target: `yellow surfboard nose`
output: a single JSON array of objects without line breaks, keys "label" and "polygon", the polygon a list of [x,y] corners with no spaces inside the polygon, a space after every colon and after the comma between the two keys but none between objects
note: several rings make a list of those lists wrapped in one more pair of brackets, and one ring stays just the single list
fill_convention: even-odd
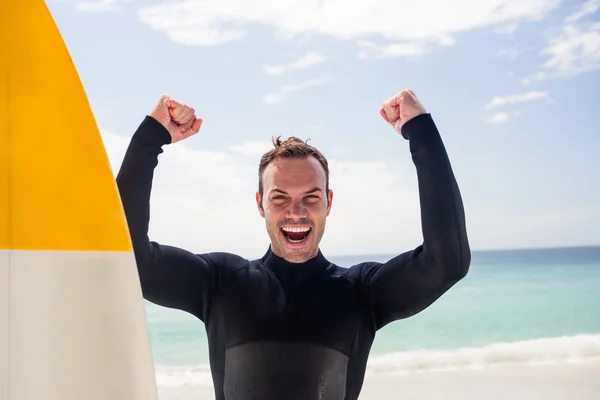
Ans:
[{"label": "yellow surfboard nose", "polygon": [[86,250],[131,251],[131,244],[116,185],[97,125],[78,75],[55,23],[42,0],[0,0],[0,249],[37,250]]}]

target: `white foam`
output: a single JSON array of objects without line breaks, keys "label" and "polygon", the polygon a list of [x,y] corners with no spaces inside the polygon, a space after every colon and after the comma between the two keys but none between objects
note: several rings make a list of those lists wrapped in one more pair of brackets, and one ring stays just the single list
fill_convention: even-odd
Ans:
[{"label": "white foam", "polygon": [[482,369],[495,366],[520,365],[547,365],[573,363],[588,361],[600,358],[600,335],[578,335],[561,337],[531,340],[507,343],[496,343],[480,347],[463,348],[441,351],[424,350],[399,353],[392,353],[371,358],[368,364],[368,374],[405,374],[413,372],[434,371],[449,371],[463,369]]},{"label": "white foam", "polygon": [[[439,351],[425,350],[394,353],[371,357],[368,363],[367,376],[376,375],[400,375],[431,371],[451,371],[465,369],[483,369],[496,366],[517,365],[546,365],[576,363],[600,359],[600,335],[577,335],[570,336],[532,340],[508,343],[497,343],[485,346]],[[162,387],[192,386],[199,385],[212,385],[209,365],[185,366],[174,366],[156,365],[157,384]]]},{"label": "white foam", "polygon": [[207,385],[211,385],[213,384],[209,365],[185,366],[176,366],[156,365],[156,376],[158,387],[175,387],[186,386]]}]

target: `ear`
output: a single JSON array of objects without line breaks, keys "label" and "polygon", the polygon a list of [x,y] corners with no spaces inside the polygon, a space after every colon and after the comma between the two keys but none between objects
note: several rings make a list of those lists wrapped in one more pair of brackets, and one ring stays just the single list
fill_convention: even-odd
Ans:
[{"label": "ear", "polygon": [[333,197],[333,191],[330,189],[327,196],[328,201],[327,202],[327,214],[325,215],[329,216],[331,209]]},{"label": "ear", "polygon": [[265,216],[264,209],[262,203],[262,197],[258,191],[257,191],[255,196],[256,198],[257,205],[259,212],[260,216],[264,218]]}]

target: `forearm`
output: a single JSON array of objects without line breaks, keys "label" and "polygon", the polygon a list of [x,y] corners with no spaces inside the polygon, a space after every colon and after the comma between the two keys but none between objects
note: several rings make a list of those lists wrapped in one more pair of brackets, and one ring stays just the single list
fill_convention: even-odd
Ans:
[{"label": "forearm", "polygon": [[148,238],[148,231],[150,215],[150,201],[154,171],[158,163],[158,156],[163,152],[162,146],[169,143],[170,139],[169,134],[163,126],[151,117],[146,117],[134,134],[127,149],[120,169],[116,179],[117,184],[128,225],[135,254],[139,264],[143,264],[148,258],[152,258],[153,249]]},{"label": "forearm", "polygon": [[434,121],[429,114],[423,114],[407,122],[403,127],[403,132],[410,140],[410,150],[417,173],[421,211],[421,218],[424,243],[423,248],[424,256],[427,260],[426,264],[432,268],[442,269],[441,273],[446,279],[457,280],[463,277],[467,273],[470,262],[470,249],[467,236],[463,201],[444,145]]}]

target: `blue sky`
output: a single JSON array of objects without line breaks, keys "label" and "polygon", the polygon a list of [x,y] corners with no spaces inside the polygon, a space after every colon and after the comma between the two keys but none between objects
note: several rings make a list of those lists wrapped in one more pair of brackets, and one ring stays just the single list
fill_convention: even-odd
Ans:
[{"label": "blue sky", "polygon": [[225,1],[47,0],[48,6],[62,34],[81,77],[114,168],[118,168],[131,134],[162,93],[167,93],[195,107],[205,124],[196,136],[166,148],[159,161],[152,198],[151,239],[197,251],[231,251],[250,257],[263,255],[269,241],[254,202],[257,162],[273,135],[307,137],[330,158],[334,204],[322,245],[325,254],[399,253],[420,244],[421,237],[416,176],[406,142],[381,119],[378,110],[384,100],[404,88],[412,88],[434,118],[443,137],[465,201],[469,236],[473,249],[485,249],[600,244],[600,128],[600,0],[585,1],[467,0],[448,2],[440,0],[407,1],[377,0],[367,1],[229,0]]}]

